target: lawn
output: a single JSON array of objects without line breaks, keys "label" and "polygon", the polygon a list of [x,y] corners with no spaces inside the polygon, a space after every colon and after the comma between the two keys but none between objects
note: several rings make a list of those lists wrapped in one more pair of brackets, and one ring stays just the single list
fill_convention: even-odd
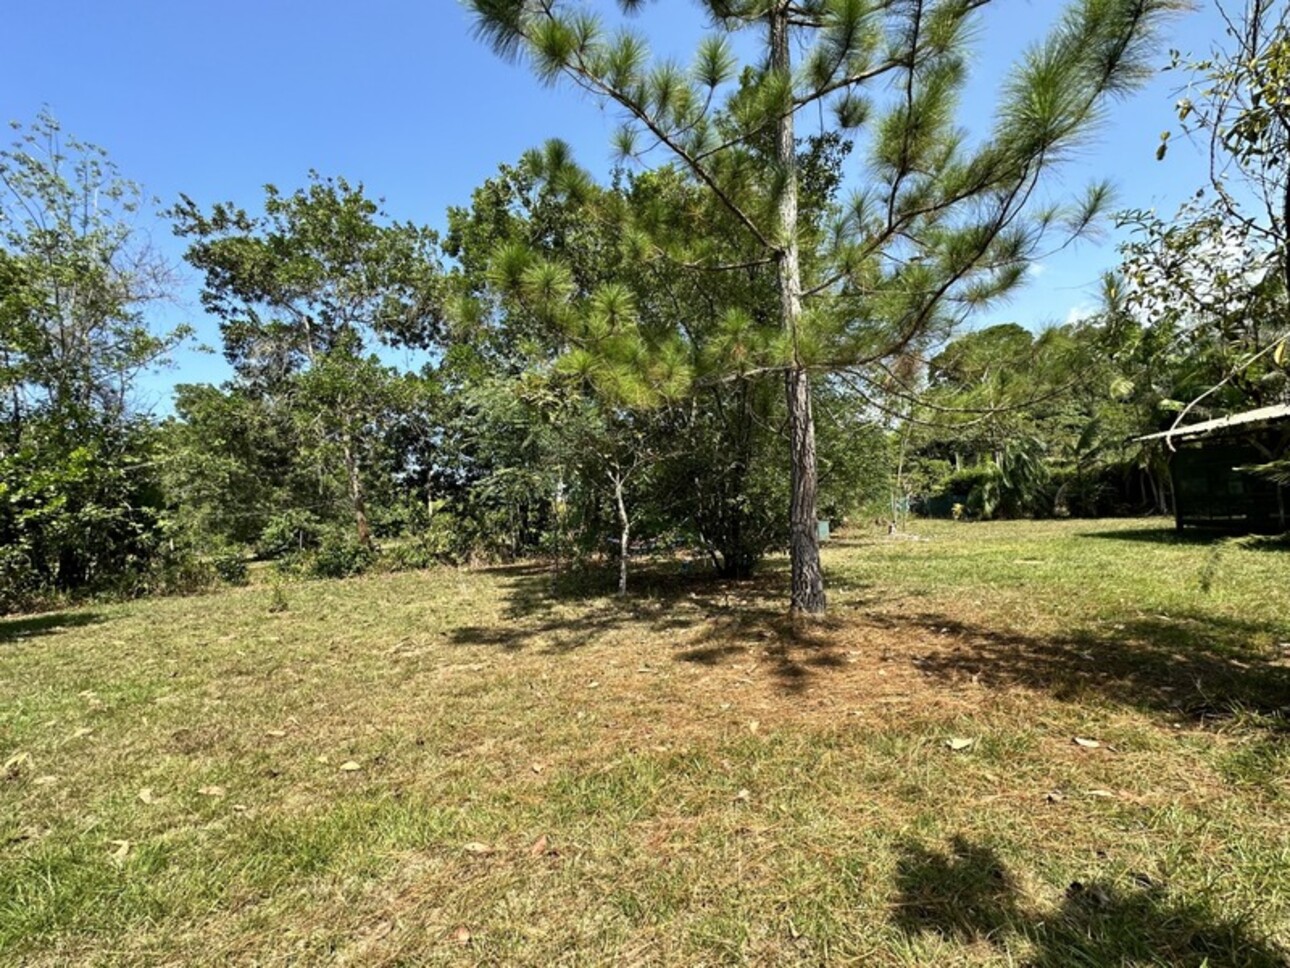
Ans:
[{"label": "lawn", "polygon": [[775,964],[1286,965],[1290,937],[1290,553],[1274,545],[1180,542],[1159,521],[915,524],[918,539],[857,532],[827,545],[831,616],[794,629],[782,617],[783,563],[749,585],[690,578],[676,561],[649,565],[626,602],[537,566],[419,572],[286,585],[284,611],[264,584],[209,596],[100,606],[0,623],[0,964]]}]

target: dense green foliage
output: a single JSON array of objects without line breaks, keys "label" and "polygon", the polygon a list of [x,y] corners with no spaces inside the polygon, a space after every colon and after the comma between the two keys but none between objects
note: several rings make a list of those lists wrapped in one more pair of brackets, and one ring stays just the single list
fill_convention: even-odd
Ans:
[{"label": "dense green foliage", "polygon": [[[1271,202],[1286,198],[1280,101],[1265,96],[1285,61],[1285,25],[1259,4],[1234,50],[1188,66],[1209,85],[1180,109],[1187,124],[1214,134],[1253,189],[1241,196],[1221,181],[1170,219],[1130,210],[1121,265],[1105,279],[1102,311],[1082,322],[1036,332],[1025,324],[965,329],[968,313],[1022,283],[1026,261],[1046,234],[1080,235],[1107,200],[1099,189],[1075,207],[1028,210],[998,197],[1003,180],[1030,186],[1045,167],[1015,170],[1028,145],[1058,149],[1080,126],[1075,104],[1025,107],[1027,96],[1101,63],[1109,73],[1074,90],[1088,105],[1137,77],[1140,50],[1111,51],[1112,27],[1090,21],[1099,4],[1081,3],[1005,90],[1001,134],[980,158],[945,150],[969,10],[933,3],[919,43],[935,47],[915,72],[895,61],[884,70],[909,81],[907,97],[862,106],[845,70],[882,67],[881,52],[860,42],[873,25],[917,16],[909,4],[862,16],[845,3],[803,6],[803,31],[821,31],[837,63],[812,55],[788,88],[773,68],[737,69],[720,39],[705,43],[693,74],[648,73],[646,51],[505,2],[479,15],[552,71],[603,80],[645,107],[636,121],[683,155],[655,167],[616,167],[600,180],[554,141],[500,168],[447,216],[443,232],[388,218],[363,186],[313,173],[293,192],[267,186],[259,211],[183,197],[165,213],[186,249],[235,376],[224,385],[180,384],[164,420],[136,408],[134,380],[188,334],[156,330],[146,307],[168,291],[169,274],[135,229],[149,202],[98,149],[66,137],[43,115],[0,158],[0,610],[28,609],[61,597],[187,590],[248,580],[248,560],[266,559],[285,576],[347,576],[373,567],[400,570],[444,562],[545,556],[571,568],[613,560],[625,591],[631,555],[667,549],[725,577],[749,577],[767,554],[789,549],[804,466],[794,457],[807,373],[814,513],[832,523],[881,520],[900,528],[908,511],[975,518],[1167,512],[1171,507],[1167,445],[1134,441],[1175,423],[1290,400],[1284,217]],[[758,119],[786,97],[838,107],[839,123],[784,149]],[[783,248],[773,237],[791,170],[802,317],[785,328]],[[989,196],[1004,226],[954,215],[960,203]],[[756,4],[725,9],[723,28],[771,15]],[[1168,2],[1114,28],[1136,39]],[[1255,472],[1286,478],[1285,455],[1272,453]],[[722,92],[706,109],[693,102],[697,89]],[[1263,201],[1263,214],[1242,211],[1245,196]],[[624,134],[624,164],[641,158]]]},{"label": "dense green foliage", "polygon": [[155,468],[150,425],[133,412],[131,394],[135,375],[162,357],[184,332],[155,333],[143,317],[144,306],[167,293],[168,273],[132,226],[132,217],[146,201],[137,185],[122,179],[101,149],[64,136],[51,116],[41,114],[0,157],[0,464],[0,610],[31,604],[49,595],[89,588],[131,588],[154,583],[154,570],[163,566],[163,500]]},{"label": "dense green foliage", "polygon": [[[677,239],[677,208],[661,223],[631,223],[640,243],[713,273],[766,266],[767,296],[755,314],[733,305],[722,319],[730,340],[708,362],[730,373],[777,373],[784,379],[789,483],[787,540],[791,563],[790,607],[795,613],[822,614],[827,603],[817,535],[820,482],[812,387],[821,375],[869,369],[911,353],[926,353],[976,311],[998,301],[1023,281],[1029,261],[1046,246],[1082,235],[1106,207],[1108,186],[1095,183],[1082,198],[1043,204],[1058,165],[1095,127],[1107,102],[1133,88],[1145,76],[1157,29],[1179,0],[1071,0],[1045,38],[1020,54],[999,90],[995,121],[986,137],[970,138],[959,115],[973,38],[989,0],[867,3],[838,0],[706,0],[712,33],[697,45],[689,70],[651,52],[648,38],[627,22],[613,23],[603,7],[571,0],[470,0],[478,34],[502,56],[525,60],[545,83],[563,79],[620,113],[624,123],[615,141],[623,159],[672,165],[702,202],[724,215],[724,234]],[[590,377],[600,365],[617,393],[623,362],[649,366],[672,393],[688,374],[677,365],[676,332],[642,340],[634,331],[585,331],[567,365]],[[847,202],[813,210],[809,174],[800,161],[797,131],[808,124],[856,151],[848,170],[855,188]],[[579,305],[562,264],[545,262],[515,280],[570,309]],[[636,12],[639,0],[620,0],[623,16]],[[686,329],[685,320],[673,317],[671,330]]]}]

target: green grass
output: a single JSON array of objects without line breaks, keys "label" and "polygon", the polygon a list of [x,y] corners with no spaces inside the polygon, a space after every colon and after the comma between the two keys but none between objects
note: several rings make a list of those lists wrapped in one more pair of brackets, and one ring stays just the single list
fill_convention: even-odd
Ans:
[{"label": "green grass", "polygon": [[288,585],[280,612],[268,587],[0,620],[0,764],[0,910],[0,964],[778,964],[1285,965],[1290,942],[1290,553],[1271,544],[1179,542],[1155,521],[916,525],[920,539],[859,534],[829,544],[830,618],[794,628],[782,615],[782,562],[752,585],[685,579],[670,561],[645,567],[628,602],[534,566],[477,571],[445,570]]}]

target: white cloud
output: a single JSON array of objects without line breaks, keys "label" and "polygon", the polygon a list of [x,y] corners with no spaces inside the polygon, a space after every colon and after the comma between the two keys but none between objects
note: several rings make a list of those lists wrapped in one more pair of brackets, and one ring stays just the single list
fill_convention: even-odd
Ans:
[{"label": "white cloud", "polygon": [[1039,262],[1034,262],[1029,265],[1027,269],[1027,274],[1033,278],[1037,278],[1045,273],[1048,269],[1046,264]]},{"label": "white cloud", "polygon": [[1069,325],[1075,324],[1096,315],[1096,308],[1087,304],[1080,304],[1075,306],[1071,307],[1065,319],[1064,324]]}]

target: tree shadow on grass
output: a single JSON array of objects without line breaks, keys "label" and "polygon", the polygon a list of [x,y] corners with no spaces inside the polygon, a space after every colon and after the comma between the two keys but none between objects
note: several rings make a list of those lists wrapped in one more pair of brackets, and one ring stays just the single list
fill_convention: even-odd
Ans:
[{"label": "tree shadow on grass", "polygon": [[628,629],[675,643],[668,655],[676,661],[716,667],[757,650],[783,690],[797,694],[807,689],[816,673],[844,663],[833,648],[831,632],[839,626],[836,620],[793,622],[784,610],[783,575],[771,569],[750,580],[730,581],[706,573],[678,574],[675,562],[661,561],[637,567],[628,597],[616,597],[616,576],[608,571],[558,575],[548,568],[519,566],[490,569],[505,585],[506,597],[502,623],[461,626],[449,635],[454,644],[497,647],[510,652],[533,648],[546,655],[566,654]]},{"label": "tree shadow on grass", "polygon": [[1286,967],[1288,954],[1257,933],[1246,921],[1222,917],[1201,901],[1183,897],[1143,875],[1131,875],[1132,887],[1106,881],[1070,884],[1057,911],[1029,910],[1014,878],[993,848],[956,836],[946,851],[911,842],[903,845],[896,872],[896,893],[891,916],[893,924],[908,936],[930,933],[951,941],[968,943],[985,941],[1001,947],[1011,939],[1027,939],[1034,947],[1033,968],[1064,968],[1071,965],[1155,964],[1258,968]]},{"label": "tree shadow on grass", "polygon": [[1290,551],[1290,540],[1286,536],[1243,534],[1239,532],[1193,528],[1180,531],[1171,525],[1157,528],[1116,529],[1082,532],[1077,537],[1175,546],[1211,546],[1230,541],[1239,541],[1242,548],[1263,551]]},{"label": "tree shadow on grass", "polygon": [[41,636],[59,633],[68,629],[77,628],[99,623],[104,620],[101,614],[93,612],[60,612],[26,617],[0,618],[0,645],[24,641]]},{"label": "tree shadow on grass", "polygon": [[935,850],[914,842],[905,843],[897,865],[896,878],[898,897],[893,906],[892,920],[905,934],[934,933],[946,939],[967,942],[999,939],[1005,931],[1014,929],[1023,918],[1019,908],[1019,890],[993,848],[972,843],[961,837],[954,837],[949,850]]},{"label": "tree shadow on grass", "polygon": [[615,597],[612,575],[553,576],[551,570],[531,567],[495,569],[507,591],[502,622],[459,627],[449,635],[452,643],[563,655],[621,633],[660,638],[660,652],[679,662],[714,667],[756,658],[760,675],[769,671],[780,691],[799,695],[824,683],[826,675],[849,664],[840,644],[846,642],[861,652],[894,649],[893,660],[910,662],[925,676],[955,684],[1028,688],[1069,703],[1102,700],[1198,723],[1247,711],[1263,716],[1265,727],[1290,730],[1290,651],[1280,645],[1290,640],[1290,626],[1278,617],[1239,619],[1192,610],[1077,628],[1066,633],[1038,635],[987,626],[933,611],[873,612],[863,582],[847,588],[848,606],[819,621],[793,622],[785,613],[781,574],[771,571],[750,582],[729,582],[706,576],[679,575],[665,563],[638,569],[628,598]]},{"label": "tree shadow on grass", "polygon": [[[1247,712],[1266,717],[1266,725],[1281,729],[1290,727],[1290,656],[1279,642],[1286,630],[1276,621],[1241,620],[1195,612],[1164,616],[1148,616],[1096,629],[1081,629],[1064,635],[1038,636],[968,623],[943,614],[927,613],[872,618],[867,621],[900,635],[915,633],[930,646],[911,659],[925,676],[956,683],[972,682],[984,686],[1019,686],[1048,693],[1060,701],[1081,702],[1102,698],[1126,706],[1200,722]],[[1271,650],[1255,650],[1250,643],[1256,639],[1272,639]]]}]

